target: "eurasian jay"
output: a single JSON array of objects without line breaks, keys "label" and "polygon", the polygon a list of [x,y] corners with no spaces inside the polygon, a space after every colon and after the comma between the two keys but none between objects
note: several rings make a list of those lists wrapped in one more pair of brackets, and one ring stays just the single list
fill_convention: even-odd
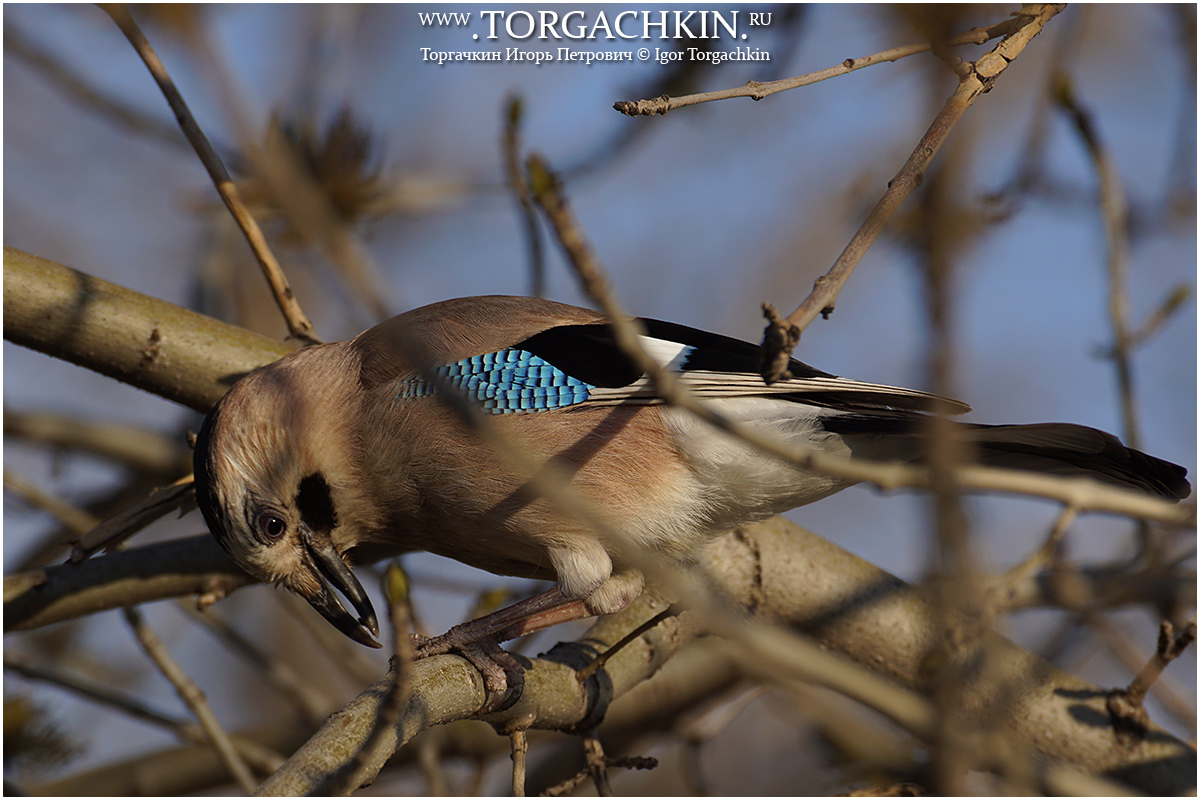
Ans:
[{"label": "eurasian jay", "polygon": [[[498,574],[553,580],[557,587],[485,623],[427,641],[418,653],[432,655],[489,635],[502,639],[565,619],[616,612],[642,591],[642,574],[605,545],[594,529],[528,488],[526,479],[447,407],[438,394],[457,392],[484,410],[500,433],[539,464],[553,462],[581,498],[629,542],[684,562],[724,530],[827,497],[853,482],[786,464],[656,398],[652,385],[615,344],[611,329],[597,312],[538,299],[496,296],[446,300],[391,319],[347,341],[306,347],[239,380],[208,416],[196,441],[194,462],[197,499],[210,530],[236,563],[253,577],[282,584],[305,599],[332,624],[355,641],[378,647],[376,613],[349,566],[422,549]],[[879,461],[920,461],[929,412],[963,413],[967,405],[923,392],[838,378],[792,359],[791,378],[767,386],[758,375],[759,346],[676,324],[643,319],[645,349],[715,408],[755,430],[806,448]],[[1108,433],[1072,424],[964,425],[960,428],[980,464],[1095,478],[1179,501],[1191,492],[1184,468],[1128,448]],[[342,607],[334,588],[348,600],[354,614]]]}]

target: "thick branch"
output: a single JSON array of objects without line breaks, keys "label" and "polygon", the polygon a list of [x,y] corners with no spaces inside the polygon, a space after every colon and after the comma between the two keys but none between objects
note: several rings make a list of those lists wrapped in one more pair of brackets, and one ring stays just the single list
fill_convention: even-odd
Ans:
[{"label": "thick branch", "polygon": [[[923,689],[926,679],[923,663],[938,633],[934,615],[918,591],[860,559],[778,517],[766,523],[739,529],[705,552],[705,567],[736,603],[762,618],[781,620],[812,637],[820,646],[843,654],[911,689]],[[962,692],[967,713],[990,717],[1003,701],[1013,739],[1031,752],[1118,780],[1151,794],[1188,791],[1194,779],[1195,753],[1189,746],[1156,727],[1138,742],[1117,742],[1105,706],[1106,692],[1044,662],[998,635],[988,634],[980,645],[988,650],[988,680],[975,681]],[[535,660],[526,675],[525,694],[514,708],[486,719],[502,732],[527,727],[567,730],[594,725],[607,703],[642,683],[696,634],[694,614],[666,622],[619,652],[598,675],[598,682],[579,683],[575,673],[596,653],[666,605],[645,595],[626,611],[603,619],[580,642],[562,646]],[[359,747],[371,729],[388,680],[384,678],[341,711],[258,790],[263,795],[306,793]],[[390,741],[396,748],[427,727],[474,714],[484,701],[483,679],[464,660],[447,654],[413,664],[414,694]],[[827,675],[829,683],[845,679],[844,672],[866,674],[843,660],[840,674]]]},{"label": "thick branch", "polygon": [[207,411],[239,377],[290,352],[291,346],[15,249],[4,248],[4,337],[10,341],[67,361],[149,391],[199,411]]},{"label": "thick branch", "polygon": [[234,565],[212,537],[204,535],[114,553],[75,564],[65,564],[5,578],[4,632],[27,630],[113,608],[192,594],[223,594],[255,581]]}]

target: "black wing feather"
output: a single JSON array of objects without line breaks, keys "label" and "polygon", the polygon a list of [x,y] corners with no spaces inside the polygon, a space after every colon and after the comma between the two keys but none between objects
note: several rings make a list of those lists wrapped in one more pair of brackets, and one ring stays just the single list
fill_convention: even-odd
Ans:
[{"label": "black wing feather", "polygon": [[[541,332],[513,346],[533,353],[572,376],[596,386],[615,388],[629,385],[642,377],[642,373],[620,349],[610,326],[606,323],[562,325]],[[739,374],[754,374],[759,371],[760,346],[734,338],[689,327],[681,324],[651,319],[640,319],[648,335],[653,338],[679,343],[692,348],[681,369]],[[836,377],[791,358],[789,368],[797,378]]]}]

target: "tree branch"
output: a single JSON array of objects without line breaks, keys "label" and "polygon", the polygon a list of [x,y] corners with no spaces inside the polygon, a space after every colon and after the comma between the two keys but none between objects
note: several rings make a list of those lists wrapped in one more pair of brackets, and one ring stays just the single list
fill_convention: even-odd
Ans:
[{"label": "tree branch", "polygon": [[[796,339],[793,329],[801,332],[819,315],[827,316],[831,313],[838,294],[861,259],[900,205],[922,181],[925,172],[957,123],[976,100],[990,89],[999,76],[1041,30],[1047,22],[1064,8],[1063,4],[1032,5],[1021,12],[1022,25],[1009,34],[991,51],[976,61],[963,63],[957,87],[933,121],[909,158],[890,182],[886,191],[828,272],[816,280],[813,290],[803,303],[784,320],[785,333],[766,336],[763,342]],[[782,377],[781,364],[786,368],[786,359],[773,358],[770,352],[764,355],[764,378],[769,384]]]},{"label": "tree branch", "polygon": [[[628,116],[642,116],[663,115],[671,111],[696,104],[740,97],[748,97],[757,101],[776,93],[809,85],[882,63],[894,62],[902,58],[933,50],[929,41],[887,49],[866,57],[848,58],[836,66],[798,76],[766,82],[749,80],[744,86],[674,97],[666,95],[634,101],[619,101],[613,104],[614,109]],[[1000,36],[1006,36],[1026,23],[1019,16],[990,26],[974,28],[952,37],[945,43],[951,47],[972,44],[980,45]]]},{"label": "tree branch", "polygon": [[5,578],[4,631],[30,630],[54,623],[126,605],[132,605],[191,594],[223,596],[234,589],[256,582],[234,565],[211,536],[203,535],[113,553],[76,564],[65,564]]},{"label": "tree branch", "polygon": [[[815,644],[867,665],[909,689],[924,690],[927,677],[923,662],[941,628],[921,592],[828,542],[778,517],[765,523],[738,529],[704,553],[704,567],[739,607],[753,609],[757,618],[780,620],[812,637]],[[1195,751],[1158,727],[1137,743],[1117,744],[1105,704],[1107,692],[1048,664],[996,634],[988,633],[976,646],[987,647],[996,672],[963,688],[966,713],[992,713],[997,703],[1005,701],[1013,739],[1026,750],[1083,771],[1094,772],[1154,794],[1187,791],[1194,780]],[[698,632],[695,613],[669,620],[619,652],[597,676],[597,683],[580,684],[575,671],[665,605],[663,601],[645,595],[623,612],[602,619],[578,642],[559,646],[531,662],[523,697],[513,708],[486,718],[501,733],[524,726],[564,730],[593,725],[608,703],[641,684]],[[304,794],[342,763],[368,736],[391,678],[384,678],[339,712],[274,775],[259,788],[259,795]],[[484,701],[483,678],[463,659],[447,654],[413,664],[413,695],[388,744],[394,750],[431,725],[474,715]],[[846,682],[866,672],[843,659],[837,659],[837,669],[808,679]],[[982,767],[992,765],[985,751],[976,754]],[[973,651],[965,650],[957,655],[969,661]]]},{"label": "tree branch", "polygon": [[292,346],[12,248],[4,248],[3,293],[4,337],[15,343],[106,375],[202,412],[207,412],[239,377],[292,351]]},{"label": "tree branch", "polygon": [[219,156],[201,129],[157,54],[123,3],[100,3],[99,7],[112,18],[143,61],[162,92],[180,126],[209,175],[219,195],[243,234],[261,268],[292,337],[309,344],[319,343],[312,324],[304,314],[280,266],[266,242],[265,236],[241,199],[240,193]]}]

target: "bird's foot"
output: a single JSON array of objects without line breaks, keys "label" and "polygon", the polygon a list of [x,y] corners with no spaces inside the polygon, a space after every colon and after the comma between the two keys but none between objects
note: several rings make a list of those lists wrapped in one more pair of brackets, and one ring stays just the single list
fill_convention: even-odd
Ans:
[{"label": "bird's foot", "polygon": [[484,679],[486,700],[479,713],[484,714],[506,710],[515,704],[522,695],[524,686],[524,668],[516,658],[501,647],[494,637],[470,638],[461,636],[455,627],[446,633],[432,638],[413,634],[414,658],[418,659],[452,652],[462,656],[478,670]]}]

